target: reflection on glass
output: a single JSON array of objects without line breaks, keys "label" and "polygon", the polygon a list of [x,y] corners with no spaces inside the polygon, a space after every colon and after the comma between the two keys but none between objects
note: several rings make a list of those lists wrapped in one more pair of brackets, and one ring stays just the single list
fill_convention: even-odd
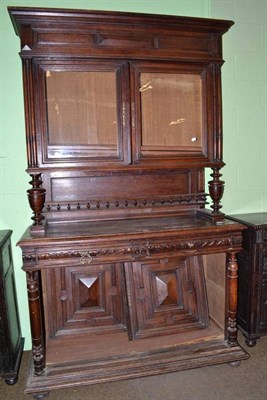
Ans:
[{"label": "reflection on glass", "polygon": [[198,149],[202,147],[202,120],[203,116],[202,103],[202,84],[200,75],[175,73],[140,73],[140,86],[139,90],[141,97],[142,123],[142,149],[159,149],[159,147],[167,150],[169,148],[193,148]]},{"label": "reflection on glass", "polygon": [[117,145],[117,110],[116,87],[116,76],[114,72],[74,71],[46,71],[46,87],[47,109],[48,133],[48,143],[55,146],[59,145],[70,146],[81,145],[104,146]]}]

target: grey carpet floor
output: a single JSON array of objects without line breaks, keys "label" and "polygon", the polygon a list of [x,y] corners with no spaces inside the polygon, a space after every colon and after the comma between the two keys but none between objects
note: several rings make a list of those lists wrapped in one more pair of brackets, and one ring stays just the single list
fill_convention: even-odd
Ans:
[{"label": "grey carpet floor", "polygon": [[[262,337],[254,348],[250,348],[245,345],[243,337],[241,335],[239,339],[241,345],[242,345],[250,355],[249,359],[242,362],[239,367],[232,367],[226,364],[195,369],[150,377],[127,380],[116,382],[94,385],[72,389],[67,389],[50,392],[48,400],[143,400],[267,400],[267,337]],[[7,386],[4,381],[0,379],[0,400],[21,400],[32,399],[31,395],[24,395],[24,386],[27,374],[29,352],[25,352],[22,361],[19,380],[15,386]]]}]

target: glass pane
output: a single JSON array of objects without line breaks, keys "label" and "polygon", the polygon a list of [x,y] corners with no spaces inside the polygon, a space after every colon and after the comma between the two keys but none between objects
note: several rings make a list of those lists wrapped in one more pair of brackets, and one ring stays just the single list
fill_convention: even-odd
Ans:
[{"label": "glass pane", "polygon": [[46,71],[46,89],[47,107],[48,141],[49,145],[57,146],[62,145],[66,146],[91,145],[94,147],[102,146],[117,145],[118,138],[117,125],[116,72],[72,71]]},{"label": "glass pane", "polygon": [[140,73],[140,86],[139,91],[141,96],[142,128],[142,141],[141,145],[143,149],[167,150],[184,149],[199,150],[202,146],[202,120],[203,116],[202,103],[202,84],[200,75],[176,73]]}]

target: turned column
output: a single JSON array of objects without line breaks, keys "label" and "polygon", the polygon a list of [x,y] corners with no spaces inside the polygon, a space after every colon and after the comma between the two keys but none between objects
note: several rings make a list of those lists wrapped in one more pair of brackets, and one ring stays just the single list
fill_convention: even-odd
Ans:
[{"label": "turned column", "polygon": [[39,271],[27,271],[27,285],[29,308],[31,329],[32,341],[32,350],[34,370],[34,374],[39,376],[43,374],[45,366],[44,347],[43,335],[42,322],[42,316],[40,300],[39,279]]},{"label": "turned column", "polygon": [[27,51],[21,54],[23,67],[24,100],[25,116],[25,123],[26,137],[27,151],[28,169],[27,171],[30,175],[32,179],[30,182],[33,188],[27,190],[29,203],[33,213],[31,231],[35,232],[44,231],[44,227],[42,221],[44,218],[42,212],[44,205],[46,192],[42,185],[41,175],[38,164],[38,151],[37,146],[38,142],[37,137],[36,122],[36,118],[34,84],[33,79],[34,71],[30,44],[31,41],[27,43]]},{"label": "turned column", "polygon": [[31,189],[27,190],[29,203],[31,208],[33,211],[33,217],[31,218],[34,222],[31,228],[31,230],[43,230],[44,228],[42,222],[44,218],[43,214],[42,216],[42,211],[44,206],[46,190],[42,187],[42,183],[41,174],[31,174],[32,179],[29,184],[33,185]]},{"label": "turned column", "polygon": [[223,196],[225,182],[221,180],[220,179],[222,175],[220,172],[220,168],[219,167],[216,167],[212,168],[213,173],[210,175],[213,179],[212,180],[208,182],[209,186],[209,193],[211,198],[213,202],[211,205],[212,211],[213,216],[218,219],[223,219],[224,215],[220,210],[222,206],[220,202]]},{"label": "turned column", "polygon": [[212,90],[214,94],[213,103],[213,120],[214,142],[214,152],[213,160],[216,164],[212,168],[212,172],[211,174],[212,180],[208,182],[209,186],[209,193],[211,198],[213,202],[211,205],[212,211],[212,218],[216,221],[223,221],[225,215],[219,210],[223,207],[220,203],[223,196],[224,190],[224,181],[220,180],[221,176],[220,169],[224,166],[223,159],[223,145],[222,122],[222,104],[221,81],[221,68],[222,62],[214,63],[210,64],[210,69],[212,76]]},{"label": "turned column", "polygon": [[237,323],[236,319],[237,313],[237,305],[238,291],[237,293],[238,285],[238,265],[236,259],[236,252],[232,252],[227,255],[227,272],[226,276],[227,278],[227,292],[226,299],[227,315],[226,338],[229,345],[233,346],[237,345]]}]

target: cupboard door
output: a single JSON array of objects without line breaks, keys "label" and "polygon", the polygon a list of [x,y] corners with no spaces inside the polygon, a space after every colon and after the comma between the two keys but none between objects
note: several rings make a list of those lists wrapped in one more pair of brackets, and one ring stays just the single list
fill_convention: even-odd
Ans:
[{"label": "cupboard door", "polygon": [[207,74],[203,66],[179,66],[171,64],[137,63],[132,64],[131,85],[133,89],[132,110],[134,110],[134,119],[132,123],[134,131],[134,162],[145,162],[153,159],[159,161],[169,159],[192,157],[205,159],[207,155],[207,128],[206,124],[207,116]]},{"label": "cupboard door", "polygon": [[40,80],[44,82],[43,87],[40,87],[40,98],[43,105],[43,120],[44,161],[49,163],[58,162],[90,162],[94,164],[100,163],[128,163],[128,130],[129,124],[126,118],[128,99],[128,68],[126,63],[98,62],[63,62],[54,64],[43,62],[39,70]]},{"label": "cupboard door", "polygon": [[63,267],[51,269],[44,271],[42,276],[44,289],[44,297],[46,316],[46,329],[49,338],[60,335],[68,335],[84,333],[103,333],[126,330],[124,304],[124,288],[122,282],[122,266],[119,264],[110,264],[83,266]]},{"label": "cupboard door", "polygon": [[138,261],[125,264],[125,272],[129,311],[130,329],[131,338],[138,338],[182,332],[187,330],[207,327],[209,322],[206,288],[202,260],[200,256],[195,257],[179,258],[170,260],[166,259],[151,261]]}]

